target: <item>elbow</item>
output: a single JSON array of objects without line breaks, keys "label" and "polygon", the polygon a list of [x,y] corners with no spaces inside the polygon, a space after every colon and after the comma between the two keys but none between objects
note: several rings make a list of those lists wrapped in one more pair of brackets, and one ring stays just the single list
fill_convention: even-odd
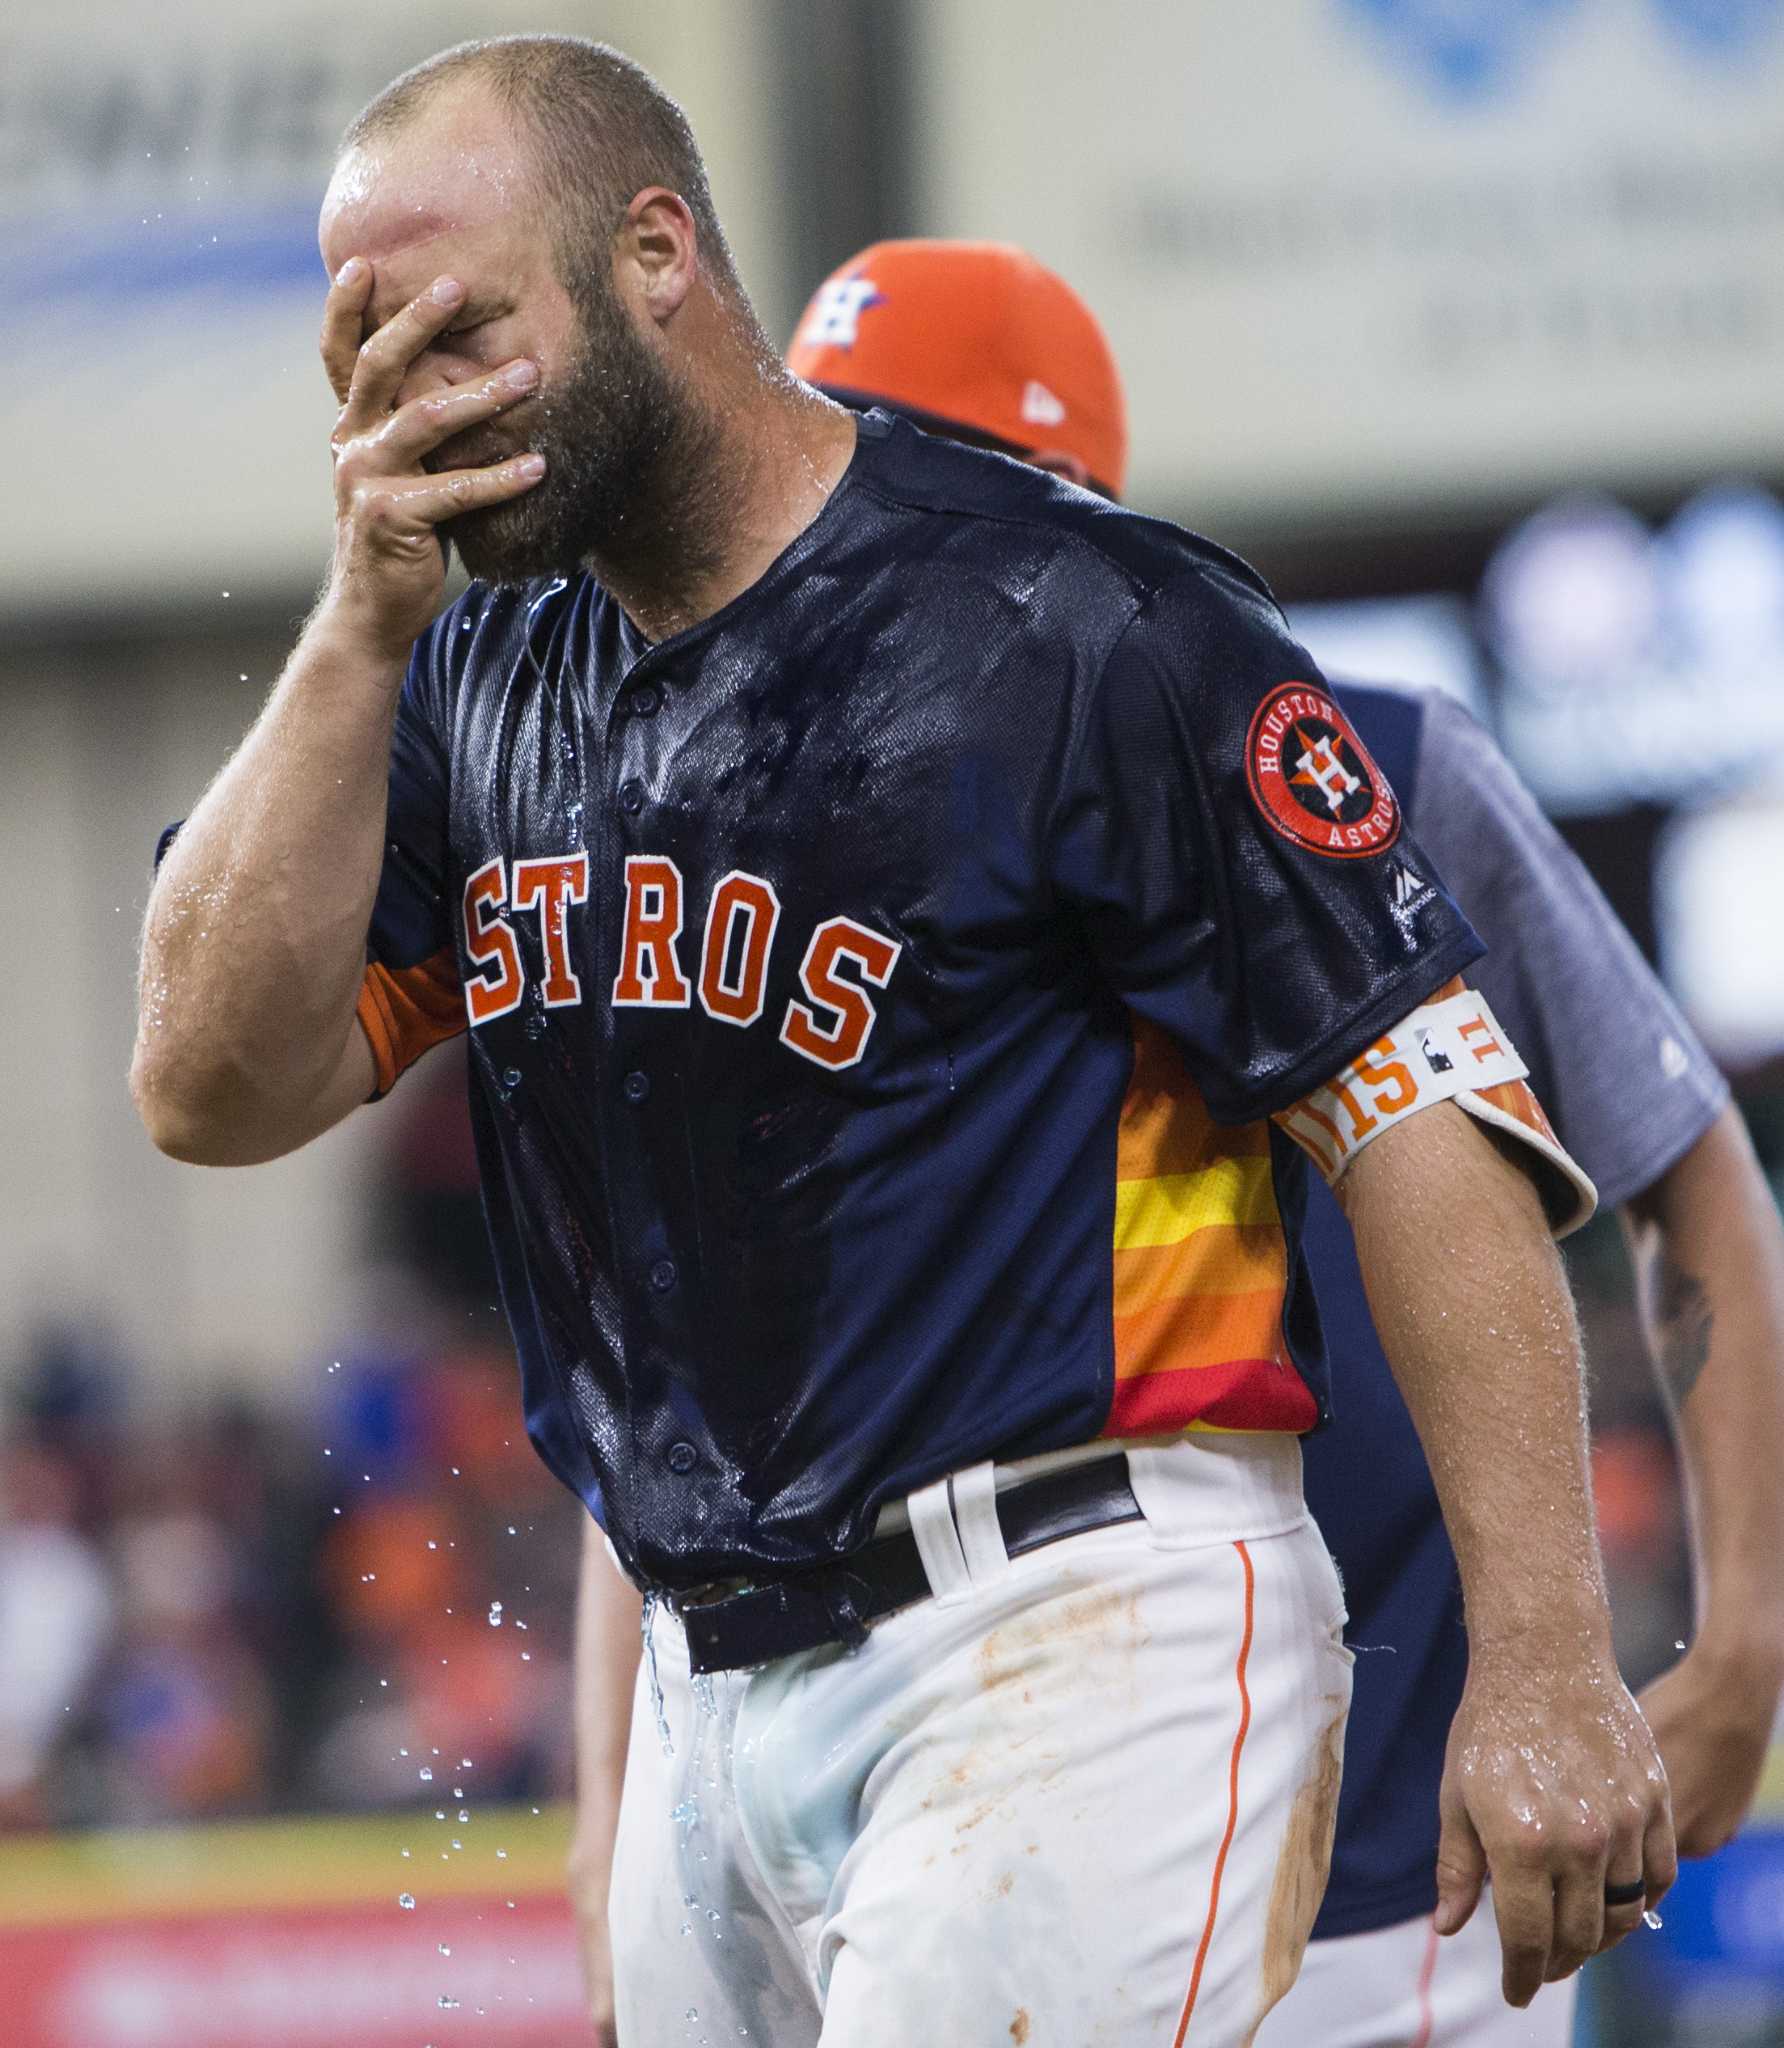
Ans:
[{"label": "elbow", "polygon": [[182,1163],[215,1166],[253,1163],[267,1154],[243,1143],[247,1133],[224,1088],[196,1073],[178,1059],[161,1052],[151,1054],[139,1038],[130,1070],[129,1088],[137,1113],[153,1145],[164,1155]]},{"label": "elbow", "polygon": [[170,1158],[192,1164],[213,1164],[218,1135],[213,1121],[199,1114],[167,1069],[167,1062],[148,1058],[139,1042],[129,1073],[130,1093],[139,1118],[156,1149]]}]

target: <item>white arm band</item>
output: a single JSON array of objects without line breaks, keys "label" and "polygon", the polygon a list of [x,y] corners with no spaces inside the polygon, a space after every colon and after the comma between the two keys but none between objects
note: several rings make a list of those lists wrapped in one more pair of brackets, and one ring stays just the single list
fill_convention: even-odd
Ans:
[{"label": "white arm band", "polygon": [[1563,1236],[1591,1218],[1598,1200],[1592,1182],[1562,1147],[1525,1078],[1529,1072],[1478,992],[1465,991],[1419,1007],[1337,1076],[1274,1119],[1312,1158],[1330,1185],[1335,1185],[1362,1147],[1402,1120],[1447,1099],[1537,1155],[1542,1167],[1534,1174],[1555,1236]]}]

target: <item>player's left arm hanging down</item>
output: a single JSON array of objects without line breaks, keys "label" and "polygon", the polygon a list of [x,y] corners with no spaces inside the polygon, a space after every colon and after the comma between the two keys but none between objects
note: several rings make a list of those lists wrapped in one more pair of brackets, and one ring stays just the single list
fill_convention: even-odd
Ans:
[{"label": "player's left arm hanging down", "polygon": [[[1451,1737],[1442,1798],[1438,1928],[1452,1932],[1469,1917],[1490,1874],[1508,1998],[1517,2005],[1629,1931],[1670,1883],[1676,1868],[1664,1773],[1650,1735],[1615,1667],[1589,1490],[1581,1358],[1570,1298],[1550,1238],[1586,1219],[1595,1201],[1590,1184],[1565,1155],[1523,1079],[1524,1067],[1479,998],[1454,984],[1277,1120],[1331,1181],[1352,1225],[1373,1315],[1433,1472],[1462,1576],[1470,1636],[1469,1682]],[[1644,1890],[1631,1904],[1607,1903],[1606,1892],[1641,1880]]]}]

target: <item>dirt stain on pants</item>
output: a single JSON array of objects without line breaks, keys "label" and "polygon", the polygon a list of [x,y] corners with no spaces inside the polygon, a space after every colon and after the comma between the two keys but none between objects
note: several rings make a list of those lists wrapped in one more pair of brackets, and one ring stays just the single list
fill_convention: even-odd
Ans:
[{"label": "dirt stain on pants", "polygon": [[1337,1812],[1347,1702],[1343,1702],[1316,1745],[1309,1773],[1295,1799],[1286,1829],[1268,1909],[1262,1957],[1259,2009],[1245,2038],[1248,2047],[1268,2013],[1295,1983],[1327,1881]]}]

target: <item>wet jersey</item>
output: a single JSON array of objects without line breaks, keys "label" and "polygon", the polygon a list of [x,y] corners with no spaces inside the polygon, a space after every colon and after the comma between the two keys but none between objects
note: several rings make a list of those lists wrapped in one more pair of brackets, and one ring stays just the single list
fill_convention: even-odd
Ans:
[{"label": "wet jersey", "polygon": [[1339,1068],[1477,954],[1473,933],[1441,889],[1407,892],[1396,808],[1255,576],[1221,550],[1024,468],[867,414],[849,470],[819,516],[750,590],[686,633],[649,645],[590,579],[467,593],[416,646],[393,740],[388,839],[361,1012],[386,1088],[410,1057],[468,1023],[481,1177],[534,1440],[551,1467],[591,1504],[635,1577],[668,1588],[819,1563],[864,1541],[879,1505],[971,1461],[1195,1427],[1304,1431],[1324,1410],[1324,1358],[1297,1240],[1310,1168],[1267,1119]]},{"label": "wet jersey", "polygon": [[[1481,728],[1455,703],[1409,691],[1341,685],[1335,694],[1402,800],[1410,821],[1491,950],[1469,975],[1520,1052],[1562,1142],[1596,1182],[1604,1206],[1619,1204],[1653,1183],[1704,1131],[1728,1099],[1726,1087],[1597,889]],[[1332,1424],[1305,1444],[1304,1491],[1344,1578],[1356,1664],[1331,1875],[1314,1938],[1361,1933],[1429,1912],[1434,1907],[1439,1785],[1450,1724],[1466,1681],[1467,1649],[1457,1568],[1422,1451],[1372,1324],[1349,1230],[1323,1183],[1311,1190],[1304,1235],[1335,1379]]]}]

